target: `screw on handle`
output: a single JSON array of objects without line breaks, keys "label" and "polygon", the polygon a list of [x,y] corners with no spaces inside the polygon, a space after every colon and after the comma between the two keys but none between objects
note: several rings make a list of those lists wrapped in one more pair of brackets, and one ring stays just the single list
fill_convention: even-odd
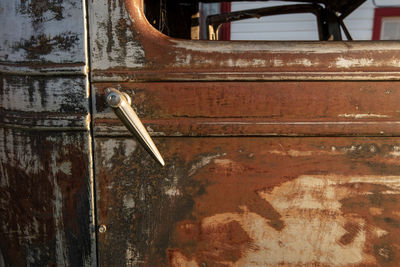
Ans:
[{"label": "screw on handle", "polygon": [[150,136],[135,112],[131,106],[131,101],[130,97],[126,94],[119,91],[113,88],[108,88],[107,91],[106,101],[109,106],[113,109],[115,113],[131,133],[132,133],[136,136],[138,140],[150,154],[156,160],[163,166],[166,165],[161,155]]}]

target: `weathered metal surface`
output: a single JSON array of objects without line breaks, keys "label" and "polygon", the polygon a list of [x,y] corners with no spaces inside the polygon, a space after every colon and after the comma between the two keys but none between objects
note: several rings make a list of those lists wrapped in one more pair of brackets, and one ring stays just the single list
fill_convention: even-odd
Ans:
[{"label": "weathered metal surface", "polygon": [[152,135],[177,136],[238,135],[328,135],[336,134],[345,135],[396,135],[400,134],[398,99],[400,95],[397,82],[256,82],[249,83],[212,82],[202,83],[147,83],[95,84],[95,135],[127,135],[127,131],[123,129],[110,108],[105,105],[105,89],[110,86],[118,87],[123,91],[131,95],[134,107]]},{"label": "weathered metal surface", "polygon": [[85,32],[84,28],[85,22],[83,17],[84,13],[84,1],[78,0],[68,0],[64,1],[50,0],[25,0],[17,1],[1,0],[0,3],[0,36],[2,36],[0,43],[0,53],[1,69],[13,63],[20,63],[16,66],[20,66],[25,63],[29,66],[33,64],[58,64],[64,67],[68,68],[67,64],[76,64],[85,65]]},{"label": "weathered metal surface", "polygon": [[52,128],[60,130],[64,129],[69,130],[73,129],[78,130],[89,130],[89,97],[85,76],[38,76],[4,75],[0,76],[0,123],[17,126],[32,127],[47,129]]},{"label": "weathered metal surface", "polygon": [[85,21],[85,1],[77,0],[22,0],[18,1],[0,0],[0,189],[0,266],[96,266],[96,251],[93,206],[92,159],[90,135],[89,92],[87,73],[87,61]]},{"label": "weathered metal surface", "polygon": [[92,214],[91,169],[90,139],[87,132],[74,132],[64,133],[60,132],[24,131],[0,127],[0,253],[4,266],[94,266],[96,262],[95,256],[94,231],[94,214]]},{"label": "weathered metal surface", "polygon": [[106,231],[99,234],[99,261],[102,266],[397,266],[400,260],[399,239],[400,172],[399,165],[400,139],[396,138],[242,138],[157,138],[156,142],[166,159],[166,168],[159,167],[133,139],[107,138],[97,138],[96,145],[98,204],[98,222],[106,227]]},{"label": "weathered metal surface", "polygon": [[[140,0],[89,1],[94,123],[97,197],[98,253],[100,266],[316,266],[397,266],[400,259],[399,243],[400,145],[400,131],[397,82],[388,82],[400,78],[400,50],[397,42],[213,42],[181,40],[169,38],[155,30],[144,18]],[[162,169],[129,134],[104,102],[106,87],[114,87],[131,96],[137,113],[147,127],[166,162]]]},{"label": "weathered metal surface", "polygon": [[169,38],[157,31],[147,22],[140,6],[141,0],[128,0],[124,1],[108,0],[89,2],[90,20],[90,28],[92,53],[93,81],[184,80],[279,80],[285,79],[318,80],[359,80],[383,80],[400,78],[400,50],[397,42],[253,42],[215,42],[182,40]]}]

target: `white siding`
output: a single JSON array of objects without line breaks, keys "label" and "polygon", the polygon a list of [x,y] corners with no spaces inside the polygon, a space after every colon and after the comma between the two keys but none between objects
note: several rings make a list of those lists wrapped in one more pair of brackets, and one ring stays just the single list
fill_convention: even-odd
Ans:
[{"label": "white siding", "polygon": [[[318,40],[317,25],[314,14],[291,14],[289,15],[280,15],[265,17],[258,19],[251,19],[234,22],[231,25],[231,40]],[[346,18],[345,23],[354,40],[371,40],[375,6],[371,0],[367,0],[364,4]],[[234,11],[287,4],[292,2],[286,2],[272,1],[270,2],[232,2],[232,11]],[[375,0],[376,4],[381,5],[395,4],[399,5],[399,0]],[[345,39],[344,33],[343,38]]]}]

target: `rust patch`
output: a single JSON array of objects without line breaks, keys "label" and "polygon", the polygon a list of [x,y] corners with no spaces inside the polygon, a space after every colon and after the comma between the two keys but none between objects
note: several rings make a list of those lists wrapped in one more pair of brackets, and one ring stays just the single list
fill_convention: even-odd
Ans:
[{"label": "rust patch", "polygon": [[[63,13],[63,0],[20,0],[21,3],[20,8],[20,12],[23,14],[28,14],[34,24],[35,24],[47,21],[56,20],[61,20],[64,18]],[[51,12],[51,16],[45,16],[46,12]]]},{"label": "rust patch", "polygon": [[[106,28],[107,42],[107,46],[106,50],[108,54],[110,54],[112,50],[114,43],[113,27],[112,20],[112,11],[113,7],[112,6],[113,4],[116,5],[116,1],[109,0],[107,1],[108,13],[107,11],[108,16],[106,24]],[[115,10],[115,5],[114,8]]]},{"label": "rust patch", "polygon": [[[396,266],[400,259],[399,255],[400,251],[399,247],[392,245],[398,243],[397,238],[400,234],[400,221],[396,214],[396,210],[398,210],[400,198],[397,188],[381,184],[367,184],[363,183],[358,185],[357,188],[359,194],[342,200],[342,210],[346,213],[361,217],[366,221],[369,226],[367,230],[368,237],[373,245],[368,245],[365,249],[368,253],[373,254],[379,263],[386,266]],[[377,236],[371,234],[371,229],[378,229],[382,233]]]},{"label": "rust patch", "polygon": [[126,56],[126,45],[128,40],[127,35],[128,26],[127,23],[126,19],[120,18],[117,23],[116,27],[116,35],[118,39],[119,43],[119,44],[122,49],[123,56]]},{"label": "rust patch", "polygon": [[78,34],[70,32],[64,32],[53,37],[48,36],[43,34],[38,36],[31,36],[30,39],[20,41],[19,43],[13,45],[14,50],[22,49],[26,51],[28,59],[38,59],[42,55],[47,55],[51,53],[55,49],[63,50],[64,51],[68,51],[78,44],[79,38]]},{"label": "rust patch", "polygon": [[[173,244],[183,248],[179,254],[173,249],[168,251],[168,257],[170,260],[170,266],[179,267],[178,262],[196,262],[208,266],[214,262],[223,262],[222,266],[226,266],[235,262],[244,256],[243,253],[250,249],[258,249],[255,247],[251,247],[252,241],[248,235],[243,229],[239,222],[233,220],[222,222],[210,220],[204,220],[199,224],[192,221],[184,221],[177,224],[177,234]],[[192,250],[193,246],[195,246],[195,250]],[[178,261],[176,257],[180,258]]]}]

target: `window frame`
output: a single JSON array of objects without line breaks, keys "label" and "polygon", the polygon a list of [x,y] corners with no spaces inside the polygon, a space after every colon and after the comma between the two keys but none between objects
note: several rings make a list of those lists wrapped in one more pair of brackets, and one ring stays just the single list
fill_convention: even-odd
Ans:
[{"label": "window frame", "polygon": [[400,7],[385,7],[383,8],[375,8],[374,17],[373,31],[372,40],[380,40],[381,31],[382,29],[382,24],[383,18],[390,17],[400,17]]}]

